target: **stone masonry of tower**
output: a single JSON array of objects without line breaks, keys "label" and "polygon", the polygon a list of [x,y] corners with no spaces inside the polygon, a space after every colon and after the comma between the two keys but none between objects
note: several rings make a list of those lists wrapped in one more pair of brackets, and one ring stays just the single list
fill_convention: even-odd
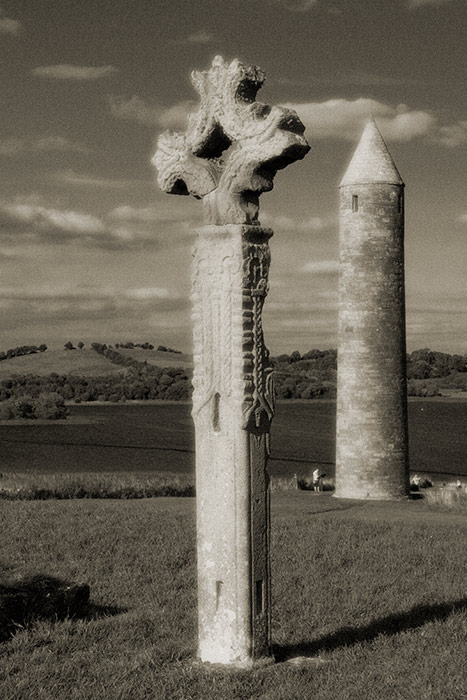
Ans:
[{"label": "stone masonry of tower", "polygon": [[374,121],[370,120],[366,126],[361,139],[340,186],[340,260],[339,283],[337,414],[336,441],[336,496],[346,498],[393,500],[407,497],[409,490],[406,367],[404,266],[404,184]]}]

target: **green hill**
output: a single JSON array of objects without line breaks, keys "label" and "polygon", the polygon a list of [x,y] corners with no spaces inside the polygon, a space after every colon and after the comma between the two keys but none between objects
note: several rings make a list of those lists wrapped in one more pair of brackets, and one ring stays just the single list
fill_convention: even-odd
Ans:
[{"label": "green hill", "polygon": [[[127,372],[127,368],[115,364],[100,354],[91,349],[83,348],[82,350],[50,349],[44,352],[9,358],[0,362],[0,379],[7,379],[16,374],[32,374],[38,376],[47,376],[54,372],[60,375],[76,375],[92,377],[122,374]],[[119,349],[118,352],[126,357],[130,357],[140,362],[146,361],[150,365],[162,367],[192,367],[192,360],[190,356],[179,353],[165,352],[154,350],[146,350],[139,348]]]},{"label": "green hill", "polygon": [[174,367],[189,368],[193,367],[193,363],[192,356],[187,354],[138,348],[123,348],[119,347],[117,350],[120,354],[126,357],[130,357],[140,362],[146,362],[152,365],[162,367]]}]

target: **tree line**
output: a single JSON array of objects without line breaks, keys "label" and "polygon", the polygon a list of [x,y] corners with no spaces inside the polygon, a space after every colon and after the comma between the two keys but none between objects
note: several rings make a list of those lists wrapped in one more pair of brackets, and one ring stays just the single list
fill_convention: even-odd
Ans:
[{"label": "tree line", "polygon": [[[121,367],[122,372],[115,375],[90,376],[52,373],[47,376],[18,374],[0,381],[0,403],[22,397],[36,400],[43,394],[58,396],[63,401],[85,402],[92,401],[119,402],[129,400],[149,400],[153,399],[188,400],[192,394],[191,371],[185,368],[163,368],[121,353],[114,347],[101,343],[92,343],[91,348],[114,364]],[[269,358],[274,374],[278,399],[295,399],[334,398],[336,394],[337,374],[337,353],[336,349],[322,350],[315,349],[303,354],[296,351]],[[453,355],[422,349],[410,353],[407,357],[408,391],[409,396],[436,396],[444,387],[467,392],[467,356]],[[9,357],[43,351],[48,346],[24,346],[9,351]],[[142,347],[147,344],[133,344],[133,347]],[[119,344],[119,348],[126,348],[128,344]]]},{"label": "tree line", "polygon": [[9,359],[14,357],[45,352],[47,349],[47,345],[43,344],[38,346],[36,345],[29,345],[19,346],[15,348],[11,348],[6,351],[0,351],[0,361]]}]

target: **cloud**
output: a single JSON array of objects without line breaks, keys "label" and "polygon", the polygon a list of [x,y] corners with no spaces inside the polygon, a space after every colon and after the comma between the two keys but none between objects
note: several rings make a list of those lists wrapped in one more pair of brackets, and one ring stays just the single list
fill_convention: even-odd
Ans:
[{"label": "cloud", "polygon": [[182,208],[172,199],[168,198],[155,204],[144,207],[134,207],[130,205],[122,205],[109,212],[109,218],[124,224],[146,224],[176,222],[185,222],[188,218],[194,222],[200,218],[199,204],[193,200],[187,199]]},{"label": "cloud", "polygon": [[280,317],[284,320],[291,317],[295,319],[309,318],[311,313],[314,315],[324,314],[330,311],[334,312],[338,309],[337,298],[331,298],[322,300],[318,302],[314,300],[312,306],[308,300],[304,302],[299,302],[295,299],[288,301],[269,301],[265,307],[265,314]]},{"label": "cloud", "polygon": [[110,76],[118,71],[114,66],[78,66],[66,64],[58,64],[60,65],[43,66],[37,67],[32,70],[32,75],[42,78],[64,80],[95,80]]},{"label": "cloud", "polygon": [[170,297],[169,292],[167,288],[153,287],[148,288],[135,288],[126,290],[126,297],[129,299],[141,300],[164,299]]},{"label": "cloud", "polygon": [[115,249],[127,246],[127,241],[121,236],[118,228],[114,229],[101,219],[91,214],[49,207],[37,203],[32,199],[18,200],[12,203],[0,203],[0,239],[6,242],[18,244],[21,240],[24,244],[39,243],[49,243],[62,245],[73,244],[92,248]]},{"label": "cloud", "polygon": [[286,9],[290,11],[298,13],[302,13],[306,12],[314,7],[318,2],[318,0],[272,0],[282,5]]},{"label": "cloud", "polygon": [[335,87],[338,86],[358,85],[369,86],[404,86],[411,85],[418,86],[430,82],[407,76],[380,74],[365,70],[348,68],[344,68],[331,74],[327,73],[319,74],[308,73],[305,79],[293,77],[283,77],[271,78],[270,82],[273,84],[308,88],[313,85],[323,85]]},{"label": "cloud", "polygon": [[304,273],[309,273],[317,275],[333,275],[338,273],[339,264],[337,260],[318,260],[314,261],[310,261],[304,264],[300,267],[298,271]]},{"label": "cloud", "polygon": [[[170,320],[179,325],[186,325],[177,314],[185,315],[191,306],[188,297],[168,292],[166,296],[139,297],[128,294],[129,290],[114,288],[88,288],[69,286],[63,284],[45,288],[36,287],[0,288],[0,307],[2,311],[2,329],[16,329],[22,326],[28,328],[50,324],[57,326],[58,336],[62,333],[71,334],[70,325],[75,321],[85,321],[88,335],[91,323],[96,322],[94,339],[99,336],[111,321],[112,334],[114,336],[116,319],[120,325],[127,326],[137,323],[138,334],[151,327],[157,328],[169,325],[166,321]],[[81,327],[79,333],[84,333]]]},{"label": "cloud", "polygon": [[460,216],[459,215],[458,221],[462,223],[467,223],[467,213]]},{"label": "cloud", "polygon": [[265,226],[269,226],[279,231],[298,233],[309,233],[323,231],[330,228],[335,223],[334,219],[330,217],[326,218],[320,217],[310,217],[304,220],[297,220],[291,217],[283,216],[272,216],[265,212],[261,215],[261,223]]},{"label": "cloud", "polygon": [[196,108],[197,103],[193,100],[188,100],[176,104],[172,107],[162,110],[158,119],[158,125],[163,128],[184,131],[186,128],[189,114]]},{"label": "cloud", "polygon": [[97,217],[90,215],[67,210],[61,210],[28,203],[17,203],[13,204],[7,204],[0,207],[0,229],[12,229],[14,233],[21,231],[42,234],[53,237],[64,237],[83,234],[90,235],[102,234],[105,230],[105,226]]},{"label": "cloud", "polygon": [[215,40],[215,36],[211,33],[204,29],[198,31],[191,34],[184,40],[178,43],[199,44],[207,44],[211,43]]},{"label": "cloud", "polygon": [[0,17],[0,34],[8,34],[12,36],[18,36],[21,30],[21,22],[18,20],[4,17]]},{"label": "cloud", "polygon": [[452,0],[408,0],[408,4],[410,9],[415,9],[419,7],[427,5],[440,6],[445,5]]},{"label": "cloud", "polygon": [[148,105],[142,98],[135,95],[128,99],[120,96],[109,96],[109,102],[112,115],[121,119],[135,121],[148,126],[155,126],[158,122],[160,112],[159,108]]},{"label": "cloud", "polygon": [[438,136],[436,140],[441,144],[450,148],[454,148],[467,143],[467,121],[461,120],[449,126],[442,126],[440,127]]},{"label": "cloud", "polygon": [[[134,251],[146,249],[157,249],[187,245],[192,240],[193,226],[183,219],[178,206],[161,206],[159,211],[153,213],[150,207],[135,209],[122,207],[99,217],[87,213],[47,206],[36,197],[28,197],[10,202],[0,202],[0,240],[5,244],[17,243],[28,244],[39,242],[58,244],[72,244],[90,248],[99,248],[107,250],[119,250],[130,249]],[[146,210],[152,214],[146,216],[137,216]]]},{"label": "cloud", "polygon": [[187,119],[188,115],[193,109],[195,102],[191,100],[181,102],[169,108],[162,108],[159,106],[150,104],[138,96],[135,95],[130,98],[125,98],[121,96],[110,96],[109,99],[110,108],[112,115],[120,119],[132,121],[151,127],[158,127],[185,130],[187,125]]},{"label": "cloud", "polygon": [[25,154],[51,152],[77,152],[86,153],[90,150],[83,145],[72,141],[62,136],[57,136],[51,135],[49,136],[38,137],[34,139],[22,138],[17,137],[0,139],[0,155],[9,156],[15,156],[26,153]]},{"label": "cloud", "polygon": [[323,139],[354,140],[360,136],[364,124],[371,114],[375,117],[385,137],[395,141],[407,141],[430,133],[434,130],[436,123],[435,117],[428,112],[410,110],[406,105],[402,104],[394,108],[389,105],[367,98],[359,98],[353,101],[341,98],[335,98],[322,103],[289,103],[284,106],[295,110],[309,131],[310,139]]},{"label": "cloud", "polygon": [[65,186],[72,185],[85,187],[109,189],[126,189],[130,187],[136,187],[140,188],[146,184],[154,187],[152,183],[139,180],[113,179],[101,178],[84,173],[77,173],[70,168],[65,170],[60,170],[52,174],[51,178],[56,184]]},{"label": "cloud", "polygon": [[24,148],[24,140],[19,138],[2,138],[0,141],[0,155],[12,156],[22,152]]}]

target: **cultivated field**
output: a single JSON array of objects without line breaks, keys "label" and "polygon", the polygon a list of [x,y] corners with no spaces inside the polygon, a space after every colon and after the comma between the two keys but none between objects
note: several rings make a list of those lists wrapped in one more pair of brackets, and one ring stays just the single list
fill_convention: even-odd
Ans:
[{"label": "cultivated field", "polygon": [[91,349],[73,350],[73,351],[61,349],[49,350],[42,353],[14,357],[0,362],[0,379],[7,379],[16,374],[32,374],[42,376],[46,376],[54,372],[58,374],[68,374],[83,375],[90,377],[122,373],[123,369],[113,364]]},{"label": "cultivated field", "polygon": [[[86,347],[82,349],[68,350],[62,348],[49,349],[44,352],[10,358],[0,362],[0,379],[8,379],[14,374],[32,374],[42,376],[46,376],[52,373],[81,375],[89,378],[126,373],[126,368],[112,363],[107,359],[90,348]],[[192,367],[192,356],[182,354],[137,348],[131,349],[118,349],[119,354],[153,365],[164,367]]]},{"label": "cultivated field", "polygon": [[461,700],[467,696],[467,597],[465,593],[467,522],[464,516],[429,511],[422,500],[398,505],[337,502],[326,494],[299,492],[272,496],[273,641],[277,664],[251,671],[235,671],[196,665],[196,604],[194,499],[149,499],[141,501],[57,501],[2,503],[0,522],[3,534],[3,561],[5,574],[12,579],[39,573],[90,584],[93,607],[79,620],[43,621],[18,629],[12,638],[3,643],[0,658],[1,697],[10,700],[57,700],[150,700],[359,700],[414,699]]}]

